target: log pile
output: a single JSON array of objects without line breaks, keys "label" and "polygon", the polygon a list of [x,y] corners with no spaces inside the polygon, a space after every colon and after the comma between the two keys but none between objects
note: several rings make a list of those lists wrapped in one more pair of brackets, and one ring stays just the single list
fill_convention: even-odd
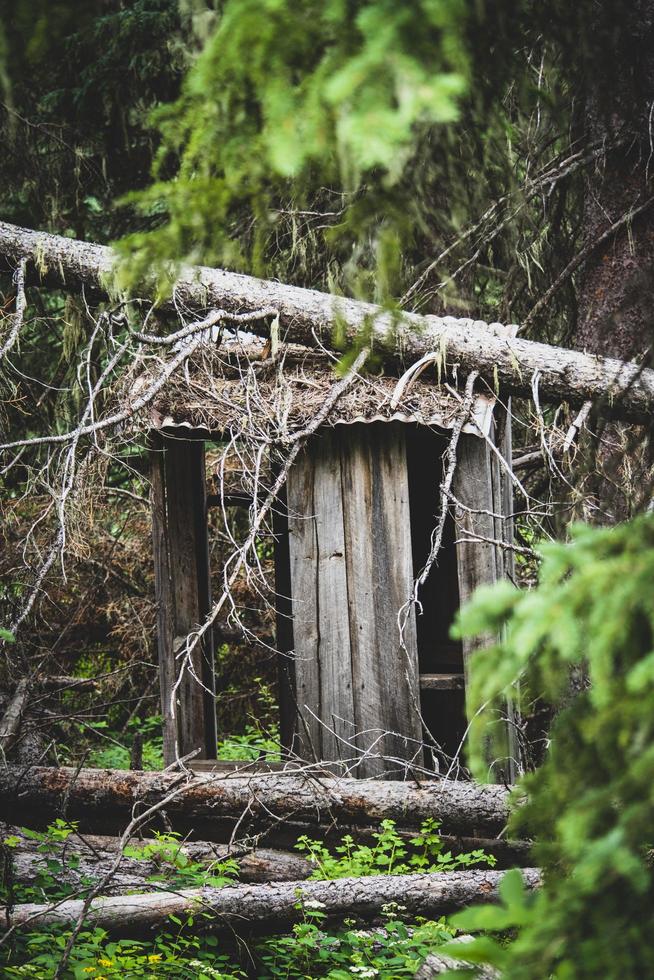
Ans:
[{"label": "log pile", "polygon": [[[495,900],[503,871],[478,869],[425,874],[384,875],[326,881],[307,880],[314,867],[303,857],[276,848],[253,846],[253,842],[275,836],[274,829],[291,820],[294,831],[318,838],[335,831],[367,834],[384,819],[393,819],[401,836],[409,838],[426,818],[438,819],[451,841],[464,832],[469,848],[481,844],[480,831],[487,835],[486,842],[511,847],[497,838],[507,817],[507,788],[443,780],[407,783],[339,778],[312,771],[239,774],[149,773],[5,765],[0,771],[0,819],[7,821],[3,837],[13,838],[4,851],[10,877],[17,883],[32,883],[46,861],[58,861],[58,882],[76,891],[70,899],[48,904],[19,904],[0,910],[10,927],[34,929],[51,925],[72,929],[80,919],[113,935],[143,936],[165,927],[168,916],[193,916],[194,929],[214,932],[275,931],[302,919],[307,908],[319,907],[334,922],[346,916],[373,922],[389,903],[396,903],[407,917],[437,917],[471,903]],[[101,836],[93,831],[110,813],[116,822],[131,823],[134,834],[143,833],[164,810],[169,830],[197,822],[213,831],[211,840],[186,840],[179,844],[181,854],[211,871],[224,858],[235,858],[239,866],[239,881],[224,887],[180,887],[174,876],[175,861],[151,849],[145,857],[123,852],[130,837]],[[20,813],[38,813],[44,823],[62,814],[80,824],[75,832],[43,853],[40,841],[8,824]],[[528,867],[522,871],[527,888],[539,885],[539,871]],[[515,849],[524,864],[527,845]],[[132,846],[141,847],[147,842],[131,841]],[[230,843],[217,843],[225,834]]]}]

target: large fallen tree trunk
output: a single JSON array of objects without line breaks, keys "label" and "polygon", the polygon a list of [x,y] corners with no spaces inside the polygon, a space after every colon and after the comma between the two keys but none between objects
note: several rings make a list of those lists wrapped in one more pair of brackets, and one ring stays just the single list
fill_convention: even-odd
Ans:
[{"label": "large fallen tree trunk", "polygon": [[507,789],[501,786],[442,780],[417,783],[330,778],[305,772],[240,775],[210,774],[188,778],[169,773],[110,770],[6,766],[0,770],[0,818],[20,823],[19,813],[38,814],[42,821],[61,814],[64,802],[68,819],[79,820],[83,828],[91,828],[108,815],[124,820],[173,794],[164,806],[170,821],[182,816],[186,825],[203,821],[203,828],[221,822],[234,826],[238,821],[239,833],[254,825],[257,833],[283,819],[310,826],[338,823],[355,826],[392,818],[404,827],[418,827],[427,817],[440,820],[445,832],[492,836],[504,826],[507,816]]},{"label": "large fallen tree trunk", "polygon": [[[397,902],[408,915],[433,918],[478,901],[491,901],[496,898],[498,885],[504,872],[472,870],[459,872],[338,879],[329,881],[291,882],[153,893],[95,899],[90,905],[85,920],[87,926],[98,926],[113,934],[141,935],[145,932],[160,929],[171,914],[181,919],[191,913],[194,917],[194,929],[198,931],[242,930],[250,927],[272,929],[303,919],[303,908],[319,907],[328,916],[370,919],[381,914],[384,906]],[[66,928],[74,925],[83,910],[82,900],[68,900],[55,905],[18,904],[13,910],[0,909],[0,913],[11,926],[35,928],[54,925]],[[536,887],[539,882],[539,872],[533,869],[526,869],[521,873],[528,887]]]},{"label": "large fallen tree trunk", "polygon": [[[306,879],[313,869],[310,862],[298,854],[265,848],[250,851],[205,841],[189,841],[175,845],[170,844],[156,848],[152,857],[124,856],[117,871],[113,873],[105,891],[112,894],[137,889],[147,889],[149,879],[155,876],[165,881],[175,877],[180,857],[208,868],[228,859],[235,860],[239,868],[239,879],[244,882],[288,881]],[[72,835],[64,842],[49,842],[46,852],[41,851],[42,843],[25,835],[20,828],[9,827],[5,835],[15,839],[13,847],[5,848],[4,861],[11,865],[7,870],[12,881],[31,885],[40,873],[49,873],[52,859],[59,863],[55,876],[58,883],[80,890],[108,874],[121,848],[120,838],[101,835]],[[132,840],[128,846],[144,855],[146,847],[153,844],[153,840]]]},{"label": "large fallen tree trunk", "polygon": [[[365,328],[386,360],[413,362],[429,351],[443,351],[448,365],[463,371],[477,370],[492,388],[499,382],[507,393],[532,395],[532,377],[538,372],[540,398],[579,404],[588,401],[597,402],[607,414],[636,421],[649,421],[654,407],[654,370],[613,359],[594,356],[512,337],[499,325],[463,318],[391,314],[372,304],[201,266],[184,270],[175,287],[175,299],[180,305],[198,310],[220,309],[229,313],[265,311],[278,313],[283,339],[311,346],[332,344],[335,326],[351,341]],[[28,263],[28,280],[70,288],[82,285],[106,293],[115,255],[106,247],[0,223],[0,253],[9,267],[16,267],[24,258]],[[268,327],[263,316],[261,322],[248,323],[249,330],[267,333]],[[155,283],[139,285],[139,295],[155,295]]]}]

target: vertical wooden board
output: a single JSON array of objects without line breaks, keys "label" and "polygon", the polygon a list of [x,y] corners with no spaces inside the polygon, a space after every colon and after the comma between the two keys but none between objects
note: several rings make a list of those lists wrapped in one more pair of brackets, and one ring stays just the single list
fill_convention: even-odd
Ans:
[{"label": "vertical wooden board", "polygon": [[[212,605],[211,579],[209,549],[205,457],[205,442],[195,443],[197,447],[193,480],[195,485],[193,517],[197,570],[199,623],[203,623],[211,611]],[[217,746],[217,730],[215,684],[215,655],[213,629],[205,633],[200,652],[202,685],[205,755],[213,759]]]},{"label": "vertical wooden board", "polygon": [[346,744],[356,731],[352,685],[352,673],[344,529],[340,455],[338,434],[332,429],[327,429],[314,441],[312,449],[315,459],[313,498],[317,544],[318,652],[320,687],[320,715],[322,722],[322,755],[325,762],[351,758],[352,753]]},{"label": "vertical wooden board", "polygon": [[[459,502],[471,510],[456,508],[457,556],[457,570],[461,605],[467,602],[479,585],[496,583],[503,572],[502,550],[494,544],[499,528],[495,516],[496,495],[501,483],[495,455],[485,440],[466,433],[459,441],[453,491]],[[489,774],[499,781],[509,780],[512,767],[511,734],[509,725],[497,726],[499,712],[505,715],[505,706],[493,705],[488,708],[489,735],[486,753],[489,763]],[[464,670],[467,686],[470,678],[470,659],[473,652],[496,641],[494,636],[481,636],[463,640]]]},{"label": "vertical wooden board", "polygon": [[294,725],[290,726],[288,748],[308,761],[320,761],[322,754],[322,727],[318,720],[320,716],[320,667],[318,657],[319,634],[318,623],[318,547],[313,495],[314,463],[312,454],[308,448],[298,459],[289,472],[287,480],[288,540],[292,608],[294,693],[296,714]]},{"label": "vertical wooden board", "polygon": [[[491,451],[485,441],[472,434],[462,434],[458,442],[457,461],[453,484],[453,494],[467,510],[457,507],[455,512],[456,532],[457,572],[461,605],[467,602],[478,585],[492,583],[497,580],[496,548],[492,542],[495,537],[495,525],[493,517],[493,486],[490,456]],[[465,639],[464,644],[464,670],[467,671],[467,663],[470,653],[478,647],[484,645],[484,641]]]},{"label": "vertical wooden board", "polygon": [[[506,403],[506,407],[501,413],[497,413],[496,442],[504,463],[496,457],[496,475],[494,485],[494,510],[499,516],[496,520],[496,532],[499,539],[509,546],[514,543],[513,524],[514,502],[513,504],[512,457],[511,403],[510,397]],[[513,784],[521,770],[520,747],[517,734],[515,709],[511,703],[505,703],[507,718],[507,753],[506,780]],[[498,576],[515,581],[515,554],[510,548],[504,549],[497,548]]]},{"label": "vertical wooden board", "polygon": [[[503,525],[504,541],[511,546],[514,542],[514,484],[511,476],[512,470],[512,433],[511,410],[511,399],[508,398],[501,428],[498,447],[507,465],[502,467],[501,478],[501,500],[500,511],[504,517]],[[515,576],[515,555],[513,551],[507,550],[504,557],[504,566],[505,574],[514,582]]]},{"label": "vertical wooden board", "polygon": [[402,642],[398,626],[398,613],[412,594],[413,570],[405,432],[402,422],[373,429],[373,458],[376,465],[373,470],[373,563],[375,586],[376,619],[379,633],[386,640],[379,648],[378,669],[386,714],[384,723],[399,736],[387,740],[390,754],[422,764],[419,679],[415,609],[412,605],[404,619]]},{"label": "vertical wooden board", "polygon": [[376,664],[380,637],[376,618],[373,543],[373,475],[368,426],[353,425],[345,428],[341,436],[342,495],[350,638],[353,706],[356,731],[352,733],[353,757],[357,757],[360,751],[371,751],[371,757],[360,757],[351,774],[362,777],[376,776],[389,767],[384,761],[373,756],[384,754],[385,746],[378,739],[385,729],[381,728],[383,704]]},{"label": "vertical wooden board", "polygon": [[[206,511],[206,495],[204,475],[204,443],[197,441],[167,439],[165,455],[166,507],[168,527],[168,549],[171,580],[173,587],[175,672],[178,677],[185,656],[176,656],[185,644],[186,636],[200,625],[210,608]],[[179,752],[184,754],[199,748],[202,755],[212,757],[216,750],[216,739],[213,672],[213,650],[211,637],[207,635],[206,642],[197,647],[192,656],[192,669],[185,666],[178,690],[179,710],[178,726]]]},{"label": "vertical wooden board", "polygon": [[295,674],[293,654],[292,592],[290,572],[289,537],[286,488],[285,486],[273,508],[272,517],[272,526],[274,538],[275,590],[275,644],[277,651],[280,733],[280,740],[282,747],[292,750],[297,726],[295,695]]},{"label": "vertical wooden board", "polygon": [[404,427],[399,423],[351,426],[343,431],[341,450],[343,504],[354,705],[357,748],[372,753],[358,764],[356,774],[365,778],[393,772],[401,778],[402,768],[388,763],[382,756],[422,764],[417,645],[414,608],[410,608],[404,625],[402,645],[398,625],[398,614],[411,595],[413,575],[408,481]]},{"label": "vertical wooden board", "polygon": [[161,706],[163,722],[163,750],[164,762],[167,766],[175,760],[177,735],[176,721],[171,708],[171,697],[176,676],[173,650],[174,630],[174,604],[169,560],[165,486],[164,447],[162,437],[153,433],[150,444],[150,476],[151,484],[150,495],[151,503],[157,637]]}]

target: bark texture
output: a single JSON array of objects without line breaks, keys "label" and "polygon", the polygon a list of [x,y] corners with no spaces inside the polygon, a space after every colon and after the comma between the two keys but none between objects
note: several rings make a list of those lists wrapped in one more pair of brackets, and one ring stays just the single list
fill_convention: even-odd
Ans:
[{"label": "bark texture", "polygon": [[61,814],[64,807],[68,819],[79,820],[82,828],[92,826],[108,812],[123,821],[161,800],[173,790],[175,794],[164,806],[173,825],[179,816],[188,821],[204,821],[204,825],[239,823],[239,833],[252,824],[259,834],[265,827],[285,819],[311,827],[337,823],[355,826],[392,818],[405,827],[417,827],[426,817],[441,820],[444,832],[492,836],[506,824],[508,790],[503,786],[441,780],[416,783],[329,778],[303,774],[268,773],[248,776],[204,775],[180,783],[180,776],[167,773],[65,768],[6,766],[0,770],[0,818],[19,824],[18,813],[38,814],[41,821]]},{"label": "bark texture", "polygon": [[[368,920],[379,915],[384,905],[397,902],[409,915],[433,918],[475,902],[495,900],[503,872],[472,870],[459,872],[338,879],[331,881],[294,882],[214,888],[99,898],[92,902],[85,921],[88,926],[99,926],[112,934],[137,935],[160,929],[171,914],[181,917],[194,913],[194,929],[201,931],[243,930],[252,927],[274,929],[302,919],[303,911],[299,906],[320,901],[324,914],[337,917],[350,916]],[[0,914],[17,927],[28,925],[30,929],[53,925],[67,928],[72,927],[83,910],[83,901],[70,899],[56,906],[27,904],[17,906],[9,913],[7,909],[0,909]],[[536,869],[525,869],[522,873],[527,887],[535,888],[541,877]]]},{"label": "bark texture", "polygon": [[[595,357],[538,343],[509,337],[501,325],[461,318],[402,314],[401,318],[370,304],[215,269],[202,267],[184,270],[176,284],[174,293],[179,302],[197,310],[218,308],[230,313],[260,310],[279,315],[282,338],[310,346],[331,344],[336,325],[351,342],[365,328],[387,361],[413,362],[429,351],[444,350],[448,365],[465,372],[477,369],[492,388],[499,382],[507,393],[531,395],[531,377],[538,370],[540,398],[577,404],[589,400],[597,402],[604,413],[631,420],[648,419],[654,407],[654,371],[605,357]],[[0,223],[0,255],[10,269],[27,258],[32,282],[74,288],[82,284],[96,291],[106,292],[114,260],[113,252],[106,247]],[[268,321],[264,318],[247,326],[251,331],[268,334]],[[138,288],[142,296],[155,291],[153,283]]]},{"label": "bark texture", "polygon": [[23,713],[30,694],[30,685],[29,678],[23,678],[19,682],[0,722],[0,759],[4,757],[14,742],[19,729]]},{"label": "bark texture", "polygon": [[[120,838],[100,835],[71,836],[65,843],[50,846],[46,855],[38,851],[39,842],[24,836],[18,828],[8,828],[8,833],[19,838],[19,844],[5,851],[5,859],[11,862],[11,877],[14,882],[32,884],[39,873],[47,871],[47,862],[53,858],[63,866],[56,873],[58,883],[82,889],[91,881],[95,882],[109,871],[120,849]],[[243,853],[242,849],[203,841],[180,843],[179,851],[195,863],[199,863],[209,867],[227,859],[235,859],[239,867],[239,881],[251,883],[301,880],[308,877],[312,869],[311,863],[300,855],[278,850],[263,848]],[[174,875],[175,869],[173,862],[160,859],[139,859],[132,857],[123,857],[120,867],[112,877],[106,892],[112,894],[135,889],[148,889],[148,878],[156,875],[165,881]],[[132,840],[129,847],[141,848],[152,841]]]}]

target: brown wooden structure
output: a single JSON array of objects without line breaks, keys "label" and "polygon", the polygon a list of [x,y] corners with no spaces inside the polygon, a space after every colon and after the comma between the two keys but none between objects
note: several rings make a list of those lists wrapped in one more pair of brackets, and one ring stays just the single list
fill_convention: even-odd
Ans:
[{"label": "brown wooden structure", "polygon": [[[449,640],[449,628],[459,606],[476,587],[510,574],[512,497],[508,414],[492,398],[480,396],[459,440],[453,492],[457,502],[447,519],[441,555],[419,595],[419,609],[410,601],[414,580],[429,554],[431,534],[438,519],[443,457],[460,402],[444,393],[434,379],[414,384],[409,403],[392,412],[388,395],[397,379],[375,379],[370,392],[347,398],[313,436],[291,468],[275,515],[275,556],[282,744],[292,758],[333,765],[340,763],[357,776],[404,775],[414,767],[429,768],[439,753],[424,750],[433,741],[443,748],[443,758],[454,753],[465,730],[465,682],[472,645]],[[212,639],[207,640],[185,664],[186,636],[203,621],[211,605],[204,444],[242,420],[243,373],[233,377],[224,363],[212,371],[220,377],[219,400],[230,406],[226,413],[207,403],[160,404],[153,415],[152,454],[153,533],[158,616],[157,620],[166,763],[197,748],[206,760],[215,755],[216,727]],[[306,363],[301,371],[286,369],[283,383],[294,389],[308,377]],[[512,776],[511,752],[504,750],[496,775],[504,780]],[[312,412],[290,412],[297,431]],[[311,361],[311,378],[334,383]]]}]

